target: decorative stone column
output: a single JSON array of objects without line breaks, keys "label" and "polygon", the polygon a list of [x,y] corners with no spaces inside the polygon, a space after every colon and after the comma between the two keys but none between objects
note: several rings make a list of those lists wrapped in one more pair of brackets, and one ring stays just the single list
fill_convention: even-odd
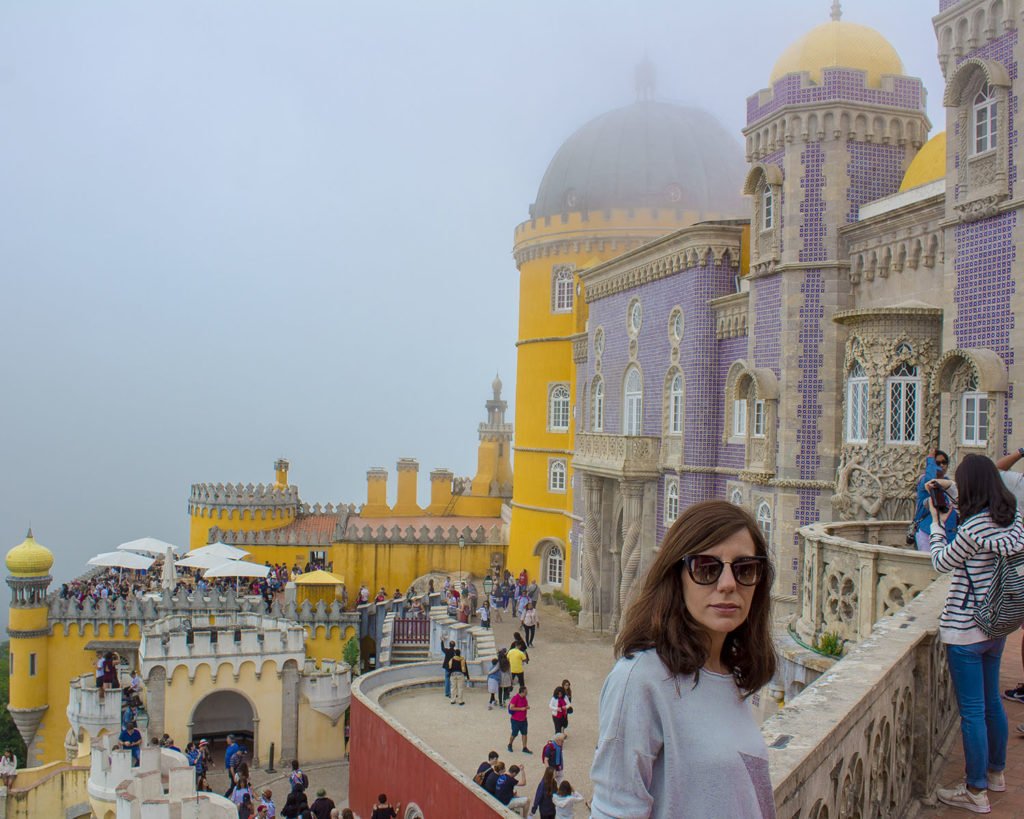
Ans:
[{"label": "decorative stone column", "polygon": [[295,661],[289,660],[281,671],[282,691],[282,708],[281,721],[282,725],[281,746],[281,758],[284,764],[288,764],[290,760],[298,758],[298,716],[299,694],[299,671]]},{"label": "decorative stone column", "polygon": [[600,550],[601,498],[602,480],[596,476],[583,474],[583,483],[585,506],[584,554],[582,569],[583,581],[583,592],[581,621],[585,619],[593,626],[600,593]]},{"label": "decorative stone column", "polygon": [[628,597],[639,570],[641,555],[639,545],[641,529],[643,490],[644,486],[643,482],[631,480],[621,480],[620,487],[623,499],[623,517],[622,522],[623,546],[620,558],[621,571],[617,588],[618,592],[614,623],[615,632],[619,631],[620,619],[627,603]]},{"label": "decorative stone column", "polygon": [[153,669],[146,681],[146,697],[145,704],[147,713],[149,717],[149,729],[150,735],[162,736],[165,730],[166,675],[166,670],[160,666]]}]

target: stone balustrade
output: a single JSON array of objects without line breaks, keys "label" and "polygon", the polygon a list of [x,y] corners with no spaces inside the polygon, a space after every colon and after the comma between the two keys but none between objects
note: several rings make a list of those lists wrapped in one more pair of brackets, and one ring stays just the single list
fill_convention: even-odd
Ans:
[{"label": "stone balustrade", "polygon": [[857,521],[813,524],[798,530],[802,545],[802,565],[801,611],[794,627],[800,639],[811,645],[826,632],[834,632],[843,640],[855,643],[867,637],[875,624],[883,618],[902,609],[937,577],[929,555],[903,545],[908,522]]},{"label": "stone balustrade", "polygon": [[779,819],[837,817],[898,817],[914,815],[919,801],[931,793],[937,782],[951,741],[955,738],[958,714],[943,647],[937,635],[937,623],[949,585],[948,577],[935,580],[905,607],[880,621],[847,655],[761,726],[769,749],[769,761]]},{"label": "stone balustrade", "polygon": [[103,732],[117,736],[121,728],[121,715],[122,696],[120,690],[109,690],[101,697],[101,692],[96,686],[94,674],[90,673],[74,678],[70,684],[69,699],[66,711],[69,723],[77,735],[80,731],[84,731],[92,738],[98,737]]},{"label": "stone balustrade", "polygon": [[589,473],[617,479],[656,479],[660,474],[660,453],[661,439],[654,436],[629,436],[595,433],[579,433],[576,437],[576,448],[574,458],[574,467]]}]

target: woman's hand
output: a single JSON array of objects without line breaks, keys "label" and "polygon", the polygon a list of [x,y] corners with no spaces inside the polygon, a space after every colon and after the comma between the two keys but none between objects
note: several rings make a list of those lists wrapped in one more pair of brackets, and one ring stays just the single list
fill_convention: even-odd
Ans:
[{"label": "woman's hand", "polygon": [[944,527],[945,523],[952,511],[952,505],[947,505],[947,508],[945,512],[940,514],[935,508],[934,504],[930,496],[928,499],[928,507],[932,517],[933,523],[940,524]]}]

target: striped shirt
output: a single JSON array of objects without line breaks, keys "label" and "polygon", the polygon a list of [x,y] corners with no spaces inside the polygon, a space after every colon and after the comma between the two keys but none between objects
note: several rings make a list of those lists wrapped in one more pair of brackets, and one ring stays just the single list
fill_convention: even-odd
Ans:
[{"label": "striped shirt", "polygon": [[930,539],[931,556],[934,568],[940,572],[952,572],[951,585],[939,620],[941,640],[946,644],[967,645],[993,639],[972,620],[975,608],[985,598],[994,577],[997,555],[1009,555],[1024,551],[1024,520],[1018,510],[1011,525],[1005,528],[997,526],[986,511],[976,514],[961,524],[954,540],[946,544],[943,530],[933,530]]}]

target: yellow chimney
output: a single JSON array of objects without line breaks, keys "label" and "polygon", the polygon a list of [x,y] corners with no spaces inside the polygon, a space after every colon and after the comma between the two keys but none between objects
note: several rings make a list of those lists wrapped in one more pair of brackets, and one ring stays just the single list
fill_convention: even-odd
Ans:
[{"label": "yellow chimney", "polygon": [[275,475],[275,483],[276,487],[281,488],[288,486],[288,472],[290,464],[288,460],[281,458],[274,463]]},{"label": "yellow chimney", "polygon": [[367,470],[367,502],[360,511],[363,516],[382,516],[390,514],[390,509],[387,503],[387,480],[388,474],[385,469],[378,467]]},{"label": "yellow chimney", "polygon": [[452,472],[446,469],[440,468],[434,470],[430,473],[431,489],[431,501],[427,512],[431,515],[440,515],[447,509],[452,497],[452,484],[454,476]]},{"label": "yellow chimney", "polygon": [[417,483],[419,464],[415,459],[403,458],[396,463],[396,469],[398,473],[398,490],[396,503],[392,511],[395,516],[414,516],[421,515],[423,511],[417,504]]}]

